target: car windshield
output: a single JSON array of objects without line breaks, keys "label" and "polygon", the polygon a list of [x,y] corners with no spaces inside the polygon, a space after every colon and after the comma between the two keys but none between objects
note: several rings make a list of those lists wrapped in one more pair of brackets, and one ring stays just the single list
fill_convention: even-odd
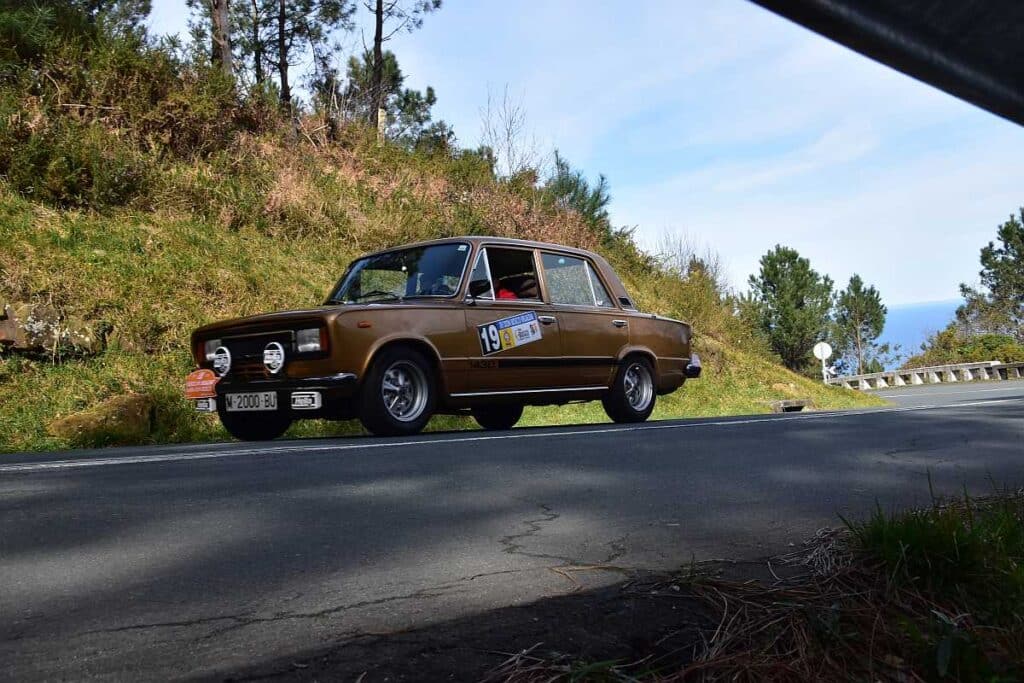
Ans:
[{"label": "car windshield", "polygon": [[395,250],[362,258],[354,262],[328,300],[329,304],[395,300],[414,297],[450,297],[458,291],[469,253],[469,245],[464,243],[450,243]]}]

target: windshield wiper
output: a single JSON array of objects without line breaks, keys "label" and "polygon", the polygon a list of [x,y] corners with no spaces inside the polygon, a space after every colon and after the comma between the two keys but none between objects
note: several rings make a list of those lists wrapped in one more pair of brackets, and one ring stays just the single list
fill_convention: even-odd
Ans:
[{"label": "windshield wiper", "polygon": [[349,302],[354,303],[362,301],[369,297],[382,297],[374,300],[375,301],[383,301],[396,300],[400,301],[404,298],[400,295],[397,295],[391,292],[380,290],[373,290],[369,292],[362,293],[348,301]]}]

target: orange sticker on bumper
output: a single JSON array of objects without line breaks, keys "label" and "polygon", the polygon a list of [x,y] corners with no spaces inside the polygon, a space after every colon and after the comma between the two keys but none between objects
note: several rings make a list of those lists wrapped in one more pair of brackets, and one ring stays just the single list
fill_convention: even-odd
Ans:
[{"label": "orange sticker on bumper", "polygon": [[199,369],[189,374],[186,379],[185,386],[185,394],[187,399],[191,400],[215,397],[216,395],[215,387],[219,379],[210,369]]}]

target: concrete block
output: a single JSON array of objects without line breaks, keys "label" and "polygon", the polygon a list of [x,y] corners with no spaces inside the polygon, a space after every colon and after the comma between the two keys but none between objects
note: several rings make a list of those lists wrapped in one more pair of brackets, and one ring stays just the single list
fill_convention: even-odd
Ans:
[{"label": "concrete block", "polygon": [[804,408],[813,407],[812,401],[808,399],[788,399],[775,401],[770,404],[773,413],[799,412],[804,410]]}]

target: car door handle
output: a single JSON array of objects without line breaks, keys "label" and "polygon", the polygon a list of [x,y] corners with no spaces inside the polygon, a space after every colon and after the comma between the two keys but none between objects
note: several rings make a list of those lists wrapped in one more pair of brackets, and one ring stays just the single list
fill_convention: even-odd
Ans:
[{"label": "car door handle", "polygon": [[620,328],[624,327],[628,324],[626,320],[617,319],[612,321],[613,325]]},{"label": "car door handle", "polygon": [[539,315],[537,319],[543,324],[548,325],[556,322],[557,320],[555,316],[545,315]]}]

